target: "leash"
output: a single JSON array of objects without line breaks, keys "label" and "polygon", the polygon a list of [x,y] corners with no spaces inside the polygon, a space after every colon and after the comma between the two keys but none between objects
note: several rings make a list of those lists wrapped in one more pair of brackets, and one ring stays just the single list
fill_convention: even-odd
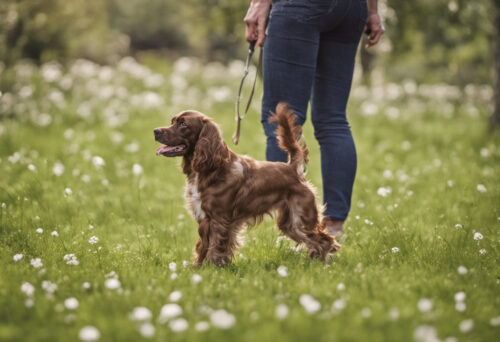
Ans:
[{"label": "leash", "polygon": [[244,74],[241,80],[236,100],[235,109],[237,125],[236,130],[232,138],[234,144],[237,145],[238,144],[241,128],[241,122],[245,117],[249,109],[254,94],[258,71],[261,67],[262,59],[262,48],[260,51],[256,74],[254,79],[248,101],[245,107],[243,114],[241,114],[240,110],[241,94],[243,87],[244,82],[249,72],[249,65],[255,50],[256,40],[249,43],[248,52],[245,65]]}]

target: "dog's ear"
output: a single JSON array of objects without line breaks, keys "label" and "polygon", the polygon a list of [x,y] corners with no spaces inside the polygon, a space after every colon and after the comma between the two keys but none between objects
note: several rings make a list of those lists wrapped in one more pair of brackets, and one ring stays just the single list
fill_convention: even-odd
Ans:
[{"label": "dog's ear", "polygon": [[203,126],[199,135],[194,151],[192,163],[192,169],[197,172],[204,172],[223,167],[223,165],[229,162],[229,150],[226,143],[223,140],[219,129],[215,123],[208,119],[203,119]]}]

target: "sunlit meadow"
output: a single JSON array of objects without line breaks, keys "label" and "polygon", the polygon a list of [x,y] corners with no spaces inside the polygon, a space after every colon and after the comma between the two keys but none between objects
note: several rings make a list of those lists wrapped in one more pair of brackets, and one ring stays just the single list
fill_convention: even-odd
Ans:
[{"label": "sunlit meadow", "polygon": [[[245,244],[228,268],[190,266],[198,229],[183,204],[184,177],[180,170],[180,160],[156,157],[153,128],[169,123],[172,116],[183,109],[198,109],[213,117],[221,126],[226,140],[234,151],[260,159],[264,158],[264,140],[258,116],[259,100],[254,101],[237,147],[229,141],[236,124],[233,116],[235,93],[243,68],[242,62],[204,64],[192,58],[181,58],[171,65],[147,56],[140,63],[128,56],[111,68],[80,59],[66,67],[50,62],[39,67],[21,62],[9,70],[0,67],[1,76],[11,80],[13,91],[0,95],[0,341],[209,341],[495,341],[500,335],[500,269],[498,248],[500,243],[499,135],[487,131],[487,116],[491,111],[492,87],[472,84],[462,89],[447,84],[427,85],[408,80],[390,84],[376,71],[371,87],[361,86],[357,74],[348,111],[358,150],[358,167],[352,208],[342,249],[325,264],[307,259],[305,251],[280,236],[271,219],[244,233]],[[312,153],[307,177],[321,190],[318,147],[308,121],[305,135]]]}]

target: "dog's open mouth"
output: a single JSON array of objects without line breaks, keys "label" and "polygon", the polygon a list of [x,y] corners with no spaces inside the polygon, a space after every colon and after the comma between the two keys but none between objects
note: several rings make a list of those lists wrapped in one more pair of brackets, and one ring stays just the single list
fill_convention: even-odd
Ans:
[{"label": "dog's open mouth", "polygon": [[156,152],[156,156],[162,155],[167,157],[171,157],[181,155],[185,149],[186,147],[187,146],[180,144],[182,145],[173,146],[163,145],[158,148]]}]

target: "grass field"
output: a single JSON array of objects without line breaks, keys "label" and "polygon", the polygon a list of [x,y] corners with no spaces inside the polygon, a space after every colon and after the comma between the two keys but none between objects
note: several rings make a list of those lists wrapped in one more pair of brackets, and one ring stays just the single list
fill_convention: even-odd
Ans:
[{"label": "grass field", "polygon": [[[116,67],[101,67],[79,60],[67,69],[51,63],[39,68],[24,63],[0,75],[13,90],[0,96],[0,308],[0,341],[174,341],[498,341],[500,334],[500,242],[499,135],[487,132],[487,115],[491,109],[491,87],[471,85],[462,90],[449,85],[420,86],[409,80],[399,84],[375,82],[371,89],[354,84],[349,114],[358,150],[358,168],[353,201],[342,249],[325,264],[307,259],[306,253],[281,236],[270,219],[244,233],[246,243],[229,267],[204,266],[196,269],[190,265],[197,234],[195,222],[183,206],[184,181],[179,160],[156,157],[152,128],[164,125],[181,109],[193,108],[203,110],[221,125],[226,140],[236,152],[264,159],[264,138],[255,108],[244,122],[242,137],[237,148],[229,141],[234,128],[233,101],[242,64],[204,66],[187,58],[167,66],[156,60],[146,60],[149,69],[127,58]],[[312,153],[307,177],[321,190],[318,148],[308,121],[305,135]]]}]

